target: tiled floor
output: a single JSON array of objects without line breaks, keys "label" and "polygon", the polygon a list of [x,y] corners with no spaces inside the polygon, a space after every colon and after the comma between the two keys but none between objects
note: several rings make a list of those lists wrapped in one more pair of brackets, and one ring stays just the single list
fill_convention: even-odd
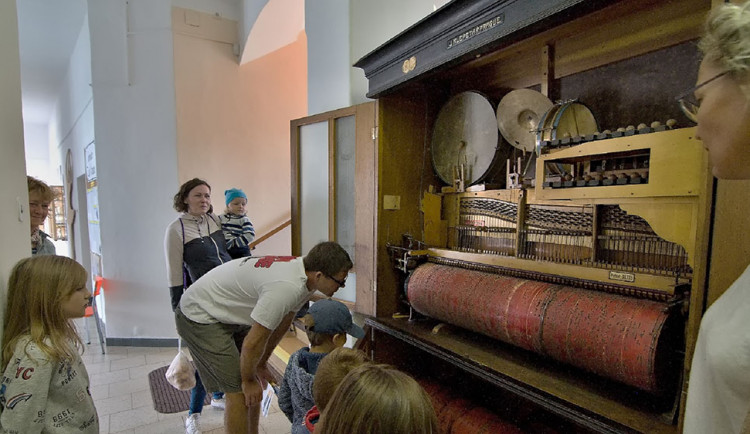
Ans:
[{"label": "tiled floor", "polygon": [[[168,365],[176,354],[176,348],[122,347],[110,346],[106,348],[106,354],[102,355],[93,322],[88,322],[92,326],[91,335],[91,344],[87,345],[83,356],[90,378],[92,395],[94,399],[100,420],[100,430],[101,434],[116,433],[137,434],[180,434],[185,432],[184,423],[187,413],[164,414],[158,413],[154,410],[148,382],[148,373],[155,369]],[[266,418],[261,417],[260,434],[281,434],[291,432],[291,425],[285,415],[280,411],[274,397],[274,402]],[[224,433],[223,422],[223,411],[205,405],[201,417],[202,433],[207,434],[217,434]],[[87,338],[83,332],[81,338]]]}]

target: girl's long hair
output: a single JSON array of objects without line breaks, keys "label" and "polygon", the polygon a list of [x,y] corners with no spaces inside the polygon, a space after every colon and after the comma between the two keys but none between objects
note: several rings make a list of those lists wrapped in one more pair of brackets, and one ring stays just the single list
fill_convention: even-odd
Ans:
[{"label": "girl's long hair", "polygon": [[83,346],[71,320],[65,317],[61,304],[74,292],[86,286],[87,279],[86,272],[82,266],[70,258],[59,256],[36,256],[19,261],[12,270],[8,283],[8,291],[6,312],[4,322],[2,356],[2,368],[3,372],[13,355],[17,342],[25,336],[29,336],[30,341],[53,360],[71,359]]},{"label": "girl's long hair", "polygon": [[326,434],[352,433],[363,434],[439,434],[437,417],[429,397],[417,382],[408,375],[390,366],[382,365],[365,364],[349,372],[335,391],[315,428],[315,433]]}]

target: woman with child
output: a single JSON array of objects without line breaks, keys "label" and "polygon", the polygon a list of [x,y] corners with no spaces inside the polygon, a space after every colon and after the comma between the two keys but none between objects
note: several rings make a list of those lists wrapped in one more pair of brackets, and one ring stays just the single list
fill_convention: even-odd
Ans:
[{"label": "woman with child", "polygon": [[[182,185],[173,200],[173,208],[182,214],[167,227],[165,238],[165,252],[172,309],[176,309],[185,290],[194,282],[213,268],[232,259],[227,251],[220,219],[213,212],[211,201],[211,188],[207,182],[198,178],[193,178]],[[196,385],[191,391],[191,398],[186,427],[186,434],[200,434],[199,417],[203,408],[206,392],[196,370]],[[212,399],[212,406],[223,408],[223,395],[217,392]]]}]

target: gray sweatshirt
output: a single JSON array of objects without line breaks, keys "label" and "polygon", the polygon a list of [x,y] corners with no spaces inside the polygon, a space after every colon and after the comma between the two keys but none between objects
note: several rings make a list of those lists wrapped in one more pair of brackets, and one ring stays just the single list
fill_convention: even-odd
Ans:
[{"label": "gray sweatshirt", "polygon": [[0,388],[0,432],[10,434],[53,433],[57,434],[78,433],[99,434],[99,420],[89,389],[89,377],[80,356],[76,352],[76,357],[69,361],[51,361],[47,355],[26,337],[18,340],[13,355],[3,373],[2,384]]},{"label": "gray sweatshirt", "polygon": [[292,354],[287,365],[282,382],[279,388],[278,397],[278,403],[280,408],[292,423],[291,434],[308,434],[309,432],[303,423],[306,412],[314,405],[312,390],[314,375],[317,370],[318,364],[327,353],[312,353],[305,347]]}]

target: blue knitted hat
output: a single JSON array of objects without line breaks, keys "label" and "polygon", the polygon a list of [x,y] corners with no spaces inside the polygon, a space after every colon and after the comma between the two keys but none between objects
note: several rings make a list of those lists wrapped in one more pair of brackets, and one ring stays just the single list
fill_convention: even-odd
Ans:
[{"label": "blue knitted hat", "polygon": [[240,197],[243,198],[247,200],[247,196],[246,195],[241,189],[231,188],[232,189],[225,190],[225,201],[227,206],[233,199]]}]

